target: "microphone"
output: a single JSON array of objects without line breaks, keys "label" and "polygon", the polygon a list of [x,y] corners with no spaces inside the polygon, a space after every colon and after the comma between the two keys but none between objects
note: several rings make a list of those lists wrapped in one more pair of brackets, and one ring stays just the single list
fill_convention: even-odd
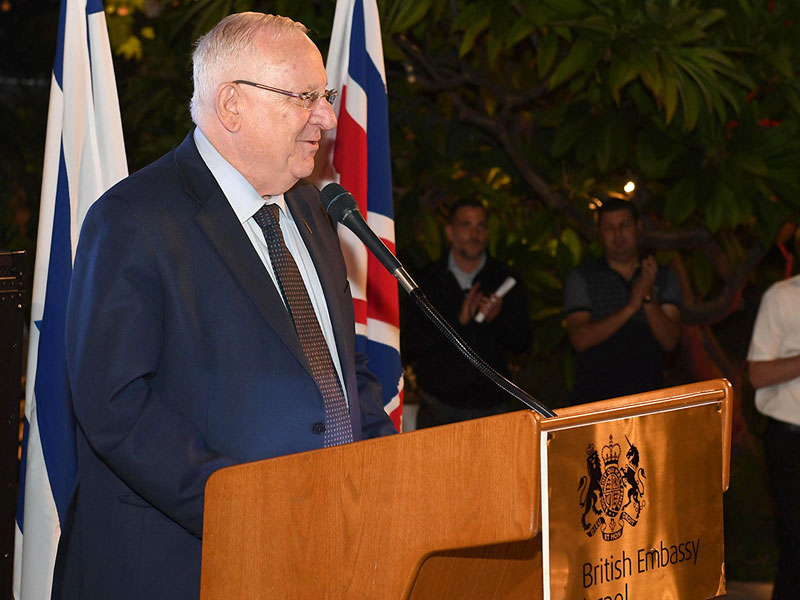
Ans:
[{"label": "microphone", "polygon": [[344,225],[354,233],[398,281],[423,312],[433,323],[459,350],[476,368],[503,390],[543,417],[555,417],[555,413],[501,374],[474,351],[441,315],[430,302],[405,270],[399,261],[371,229],[364,219],[353,196],[339,183],[330,183],[320,191],[321,199],[331,217]]},{"label": "microphone", "polygon": [[353,196],[342,186],[336,183],[330,183],[321,190],[320,195],[327,212],[334,220],[343,224],[355,234],[369,250],[398,281],[405,291],[410,294],[419,287],[409,275],[398,260],[369,226],[363,217]]}]

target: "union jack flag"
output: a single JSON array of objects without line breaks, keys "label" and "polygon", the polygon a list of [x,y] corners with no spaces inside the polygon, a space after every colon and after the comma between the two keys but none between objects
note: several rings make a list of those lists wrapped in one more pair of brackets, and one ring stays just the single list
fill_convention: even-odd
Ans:
[{"label": "union jack flag", "polygon": [[[339,119],[329,158],[335,171],[329,179],[337,181],[351,192],[370,226],[393,253],[395,246],[386,83],[378,10],[375,0],[338,0],[336,8],[326,69],[330,86],[341,90],[334,107]],[[340,240],[347,265],[356,318],[357,350],[369,354],[370,368],[382,381],[384,406],[399,431],[402,423],[403,382],[399,348],[399,318],[397,282],[347,228],[339,227]]]}]

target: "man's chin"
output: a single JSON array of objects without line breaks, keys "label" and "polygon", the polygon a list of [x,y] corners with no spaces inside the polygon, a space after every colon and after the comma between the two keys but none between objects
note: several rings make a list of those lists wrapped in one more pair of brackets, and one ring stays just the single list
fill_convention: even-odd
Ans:
[{"label": "man's chin", "polygon": [[307,178],[311,176],[314,170],[314,162],[313,157],[310,160],[302,162],[294,166],[294,167],[291,171],[293,176],[298,180]]},{"label": "man's chin", "polygon": [[482,256],[484,252],[483,247],[479,250],[475,251],[464,251],[460,254],[465,258],[469,260],[479,260]]},{"label": "man's chin", "polygon": [[606,252],[606,257],[614,261],[619,262],[627,262],[636,260],[637,256],[636,251],[629,251],[616,251]]}]

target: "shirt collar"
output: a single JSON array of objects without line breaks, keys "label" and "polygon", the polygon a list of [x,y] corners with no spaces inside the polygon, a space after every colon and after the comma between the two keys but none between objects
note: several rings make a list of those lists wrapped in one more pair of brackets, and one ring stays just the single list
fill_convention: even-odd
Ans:
[{"label": "shirt collar", "polygon": [[462,270],[458,265],[451,250],[448,255],[448,269],[452,272],[462,289],[468,289],[472,287],[475,276],[479,273],[484,266],[486,261],[486,252],[483,253],[479,264],[474,270],[468,273]]},{"label": "shirt collar", "polygon": [[610,266],[605,255],[604,254],[597,258],[597,266],[599,270],[611,272],[615,274],[623,281],[627,283],[632,282],[640,276],[641,272],[641,263],[638,263],[630,280],[626,280],[621,274]]},{"label": "shirt collar", "polygon": [[224,158],[197,126],[194,131],[194,140],[201,157],[220,186],[240,222],[243,223],[249,219],[266,203],[273,203],[278,205],[282,213],[286,216],[290,216],[287,210],[283,194],[263,198],[239,171]]}]

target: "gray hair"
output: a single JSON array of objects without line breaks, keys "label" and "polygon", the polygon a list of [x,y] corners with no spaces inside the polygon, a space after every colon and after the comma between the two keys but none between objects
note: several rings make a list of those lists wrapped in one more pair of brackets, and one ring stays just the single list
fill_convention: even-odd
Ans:
[{"label": "gray hair", "polygon": [[213,104],[217,86],[224,81],[225,70],[229,65],[248,60],[252,53],[252,46],[257,35],[262,32],[270,34],[275,40],[285,35],[299,32],[307,36],[308,30],[303,24],[283,16],[251,12],[244,12],[227,16],[204,35],[197,40],[193,54],[193,78],[194,90],[190,105],[192,121],[197,124],[203,110]]}]

